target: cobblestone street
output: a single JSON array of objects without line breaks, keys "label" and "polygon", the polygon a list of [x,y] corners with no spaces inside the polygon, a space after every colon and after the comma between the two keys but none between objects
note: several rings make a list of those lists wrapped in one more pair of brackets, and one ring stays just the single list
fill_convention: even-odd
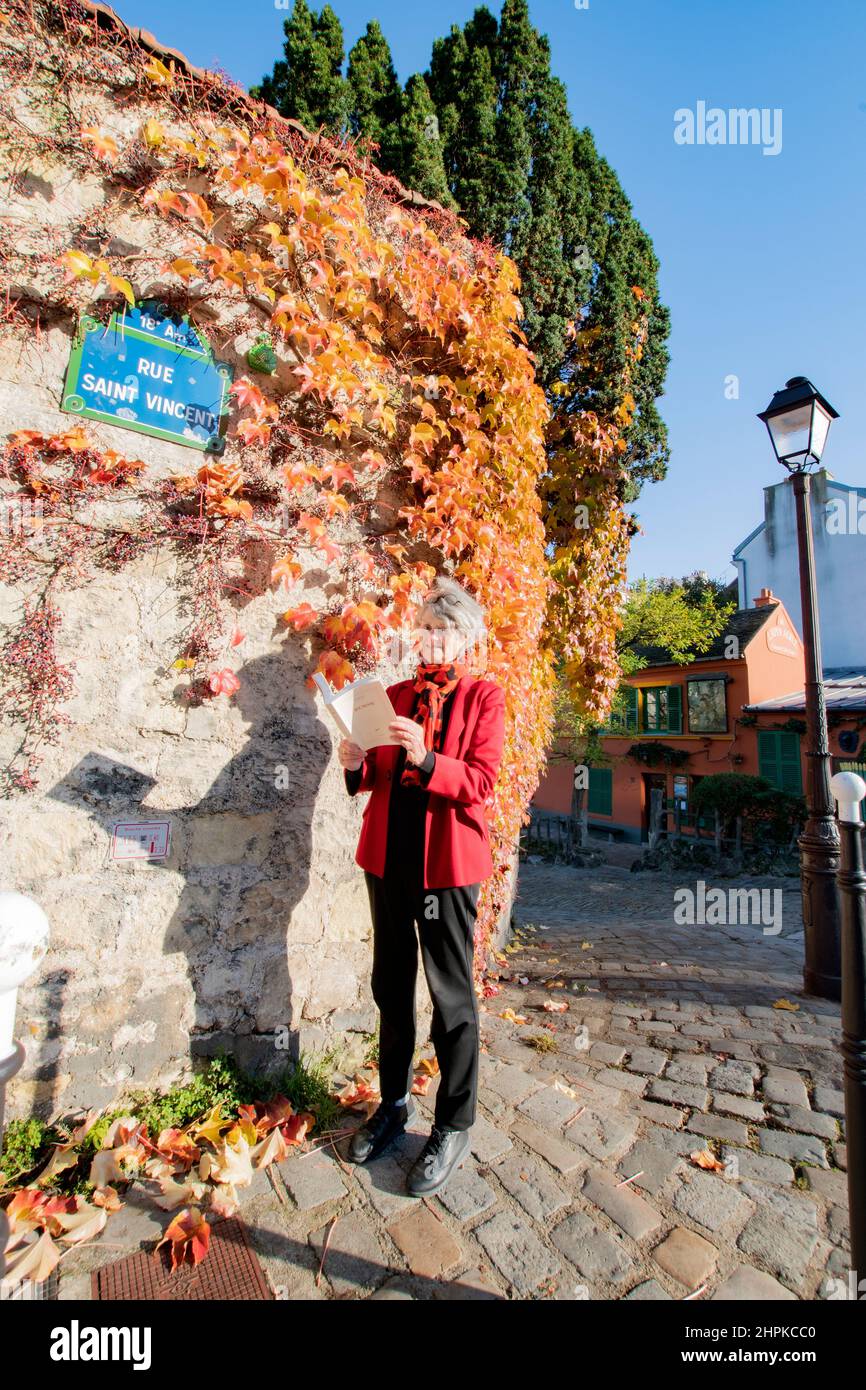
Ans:
[{"label": "cobblestone street", "polygon": [[[437,1195],[424,1201],[404,1194],[405,1175],[429,1132],[434,1090],[415,1100],[425,1118],[366,1170],[321,1153],[282,1164],[280,1205],[265,1195],[256,1237],[270,1276],[286,1297],[645,1299],[806,1299],[840,1297],[848,1270],[838,1006],[801,994],[802,931],[797,880],[753,880],[783,891],[783,930],[766,936],[759,926],[674,926],[672,880],[615,867],[592,870],[529,863],[522,865],[516,919],[522,944],[507,956],[512,979],[482,1012],[481,1103],[472,1136],[472,1158]],[[708,1146],[726,1168],[705,1172],[689,1158]],[[315,1281],[325,1231],[337,1212],[319,1285]],[[537,1051],[526,1043],[531,1036],[553,1039],[555,1051]],[[567,1013],[546,1012],[543,1004],[567,998]],[[800,1006],[796,1013],[772,1007],[782,998]],[[525,1025],[498,1016],[510,1009]]]},{"label": "cobblestone street", "polygon": [[[847,1284],[847,1205],[838,1006],[801,995],[800,891],[796,879],[751,881],[782,891],[783,931],[765,936],[760,926],[676,926],[673,919],[675,880],[612,866],[587,870],[525,862],[515,910],[516,940],[504,956],[502,990],[481,1009],[480,1093],[471,1157],[438,1194],[424,1200],[406,1195],[405,1176],[429,1133],[437,1077],[426,1096],[414,1096],[419,1114],[411,1129],[368,1167],[344,1161],[349,1138],[258,1172],[241,1194],[241,1213],[277,1298],[292,1299],[653,1299],[788,1300],[844,1297]],[[77,1254],[60,1286],[60,1298],[89,1298],[88,1270],[161,1235],[166,1216],[147,1203],[127,1203],[110,1223],[111,1254],[103,1241]],[[689,1156],[708,1149],[724,1170],[703,1170]],[[546,1011],[543,1004],[565,1001],[567,1012]],[[796,1011],[772,1007],[781,999],[800,1006]],[[420,1055],[434,1054],[419,1032]]]}]

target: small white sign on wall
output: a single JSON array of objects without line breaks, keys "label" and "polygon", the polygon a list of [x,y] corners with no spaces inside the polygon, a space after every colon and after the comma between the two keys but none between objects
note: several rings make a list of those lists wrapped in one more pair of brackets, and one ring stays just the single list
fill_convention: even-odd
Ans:
[{"label": "small white sign on wall", "polygon": [[168,857],[170,842],[170,821],[150,821],[148,822],[123,822],[114,824],[111,845],[110,858],[115,861],[161,859]]}]

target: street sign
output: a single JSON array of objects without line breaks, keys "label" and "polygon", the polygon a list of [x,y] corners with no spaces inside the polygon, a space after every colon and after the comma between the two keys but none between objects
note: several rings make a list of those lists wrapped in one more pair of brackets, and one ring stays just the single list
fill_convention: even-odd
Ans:
[{"label": "street sign", "polygon": [[222,453],[232,366],[215,360],[206,339],[188,322],[188,317],[171,313],[157,301],[146,301],[113,314],[107,325],[85,315],[81,319],[68,366],[61,408],[74,414],[209,452]]}]

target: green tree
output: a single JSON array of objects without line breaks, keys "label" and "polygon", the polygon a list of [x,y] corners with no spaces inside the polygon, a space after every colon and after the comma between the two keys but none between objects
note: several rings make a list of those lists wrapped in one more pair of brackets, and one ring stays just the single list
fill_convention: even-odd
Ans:
[{"label": "green tree", "polygon": [[394,67],[389,46],[377,20],[368,22],[365,32],[350,51],[347,74],[350,128],[353,135],[374,142],[379,147],[374,156],[378,167],[392,174],[402,164],[401,129],[403,94]]},{"label": "green tree", "polygon": [[645,667],[648,659],[640,648],[656,648],[663,657],[677,663],[687,664],[710,649],[714,641],[724,630],[728,619],[736,607],[735,601],[727,596],[729,588],[724,581],[711,579],[703,572],[698,571],[680,580],[668,578],[651,579],[641,578],[630,586],[623,609],[623,624],[618,636],[618,650],[622,667],[627,674]]},{"label": "green tree", "polygon": [[[594,410],[604,419],[613,419],[622,402],[626,376],[632,405],[626,417],[617,418],[625,439],[623,500],[634,500],[645,480],[663,478],[669,455],[666,430],[655,403],[663,390],[668,361],[669,313],[658,297],[658,259],[613,170],[598,153],[591,132],[574,128],[562,83],[550,73],[550,42],[531,25],[527,0],[504,0],[499,22],[482,6],[465,26],[434,42],[427,83],[439,117],[446,175],[456,201],[473,234],[494,239],[515,259],[521,274],[522,326],[556,413]],[[648,330],[636,361],[629,358],[634,338],[633,326],[639,310],[648,316]],[[581,324],[578,335],[568,332],[575,319]],[[407,182],[410,172],[405,166],[397,172]],[[559,395],[563,383],[571,387],[568,395]]]},{"label": "green tree", "polygon": [[449,207],[455,207],[455,201],[449,187],[443,160],[443,149],[437,114],[424,78],[416,74],[409,79],[403,96],[400,129],[399,175],[406,186]]},{"label": "green tree", "polygon": [[[626,443],[619,494],[624,502],[636,499],[644,482],[664,478],[669,454],[665,427],[657,407],[668,365],[669,312],[659,298],[657,257],[612,168],[597,151],[591,131],[574,126],[563,85],[550,71],[550,42],[531,23],[527,0],[504,0],[498,21],[486,6],[479,6],[467,22],[434,41],[428,71],[410,77],[398,106],[398,85],[386,39],[375,20],[351,51],[347,81],[341,77],[343,43],[338,21],[327,5],[317,19],[303,0],[296,0],[293,17],[285,22],[285,56],[257,91],[285,114],[340,135],[347,129],[380,145],[374,161],[414,190],[458,209],[473,236],[495,240],[515,261],[521,273],[522,328],[557,418],[590,410],[619,428]],[[635,323],[642,314],[647,319],[646,338],[635,348]]]},{"label": "green tree", "polygon": [[265,101],[287,118],[296,119],[313,132],[322,126],[331,134],[342,135],[348,126],[349,90],[342,74],[344,58],[344,39],[339,19],[327,3],[318,15],[311,11],[305,0],[295,0],[292,16],[284,20],[284,58],[276,62],[270,75],[265,76],[261,83],[250,88],[251,95]]}]

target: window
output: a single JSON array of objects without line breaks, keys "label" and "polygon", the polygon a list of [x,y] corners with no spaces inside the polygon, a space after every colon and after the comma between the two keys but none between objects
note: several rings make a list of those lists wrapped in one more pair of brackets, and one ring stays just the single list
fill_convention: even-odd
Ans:
[{"label": "window", "polygon": [[728,729],[726,703],[726,680],[721,678],[696,679],[687,681],[689,732],[694,733],[726,733]]},{"label": "window", "polygon": [[612,815],[612,768],[595,768],[589,767],[588,799],[587,807],[589,814]]},{"label": "window", "polygon": [[797,795],[802,794],[802,783],[799,735],[791,732],[760,730],[758,734],[759,773],[778,789]]},{"label": "window", "polygon": [[628,686],[618,692],[607,727],[607,732],[612,733],[638,732],[638,690],[634,687]]},{"label": "window", "polygon": [[682,690],[680,686],[665,686],[642,688],[643,719],[642,724],[643,731],[650,733],[659,733],[678,734],[682,733]]}]

